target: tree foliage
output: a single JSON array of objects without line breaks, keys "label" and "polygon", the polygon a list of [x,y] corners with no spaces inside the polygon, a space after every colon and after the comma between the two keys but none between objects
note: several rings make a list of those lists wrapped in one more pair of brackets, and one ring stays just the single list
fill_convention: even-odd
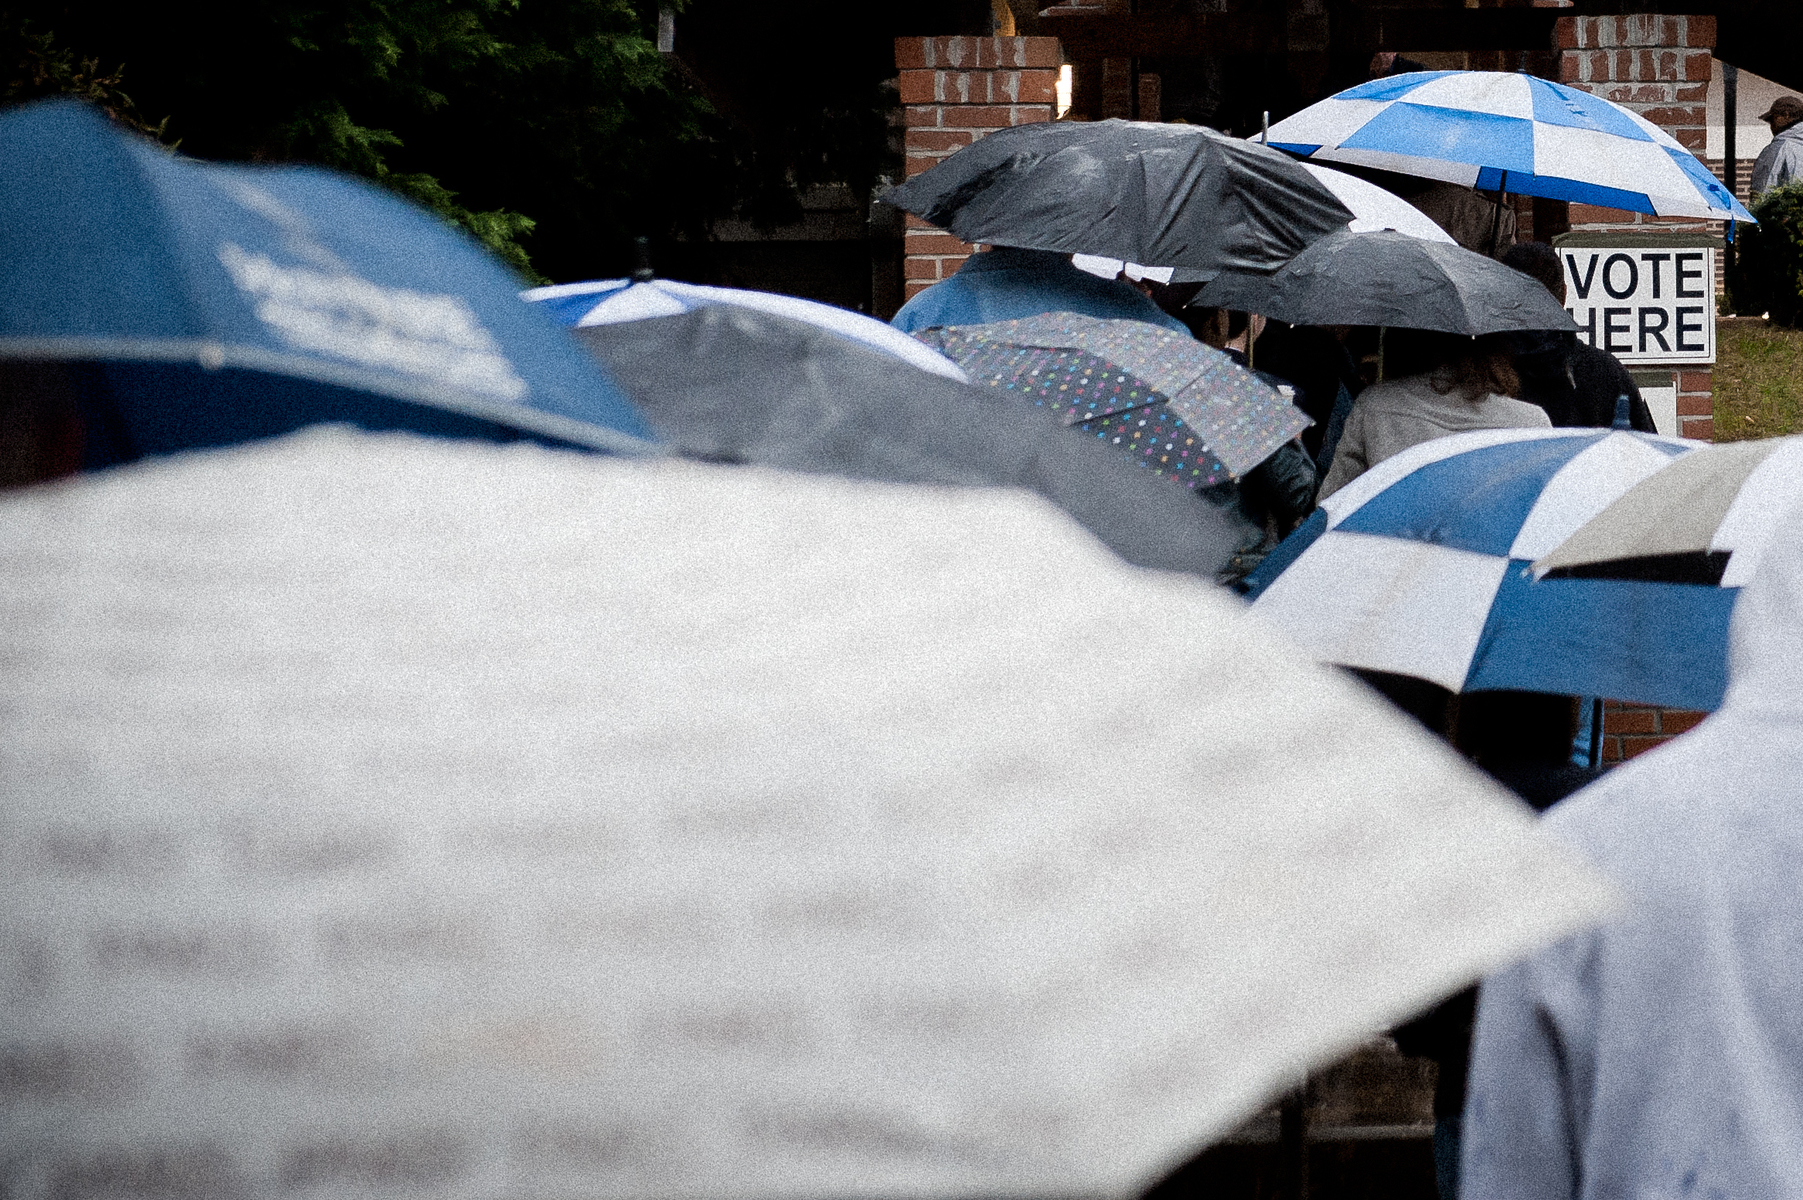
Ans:
[{"label": "tree foliage", "polygon": [[1761,194],[1751,209],[1759,224],[1740,227],[1736,270],[1728,282],[1732,305],[1740,312],[1754,314],[1768,312],[1775,323],[1796,328],[1803,323],[1803,181],[1795,181]]},{"label": "tree foliage", "polygon": [[[654,46],[656,13],[648,0],[288,0],[115,8],[54,0],[28,0],[12,13],[11,100],[57,91],[89,96],[128,124],[149,127],[137,110],[166,115],[151,131],[163,133],[192,155],[223,160],[316,163],[375,179],[460,225],[529,276],[536,276],[524,245],[539,217],[527,207],[551,164],[530,165],[534,152],[555,156],[566,206],[586,207],[606,226],[621,225],[620,200],[642,194],[670,153],[705,143],[706,104],[672,79]],[[666,221],[690,215],[664,210]],[[118,89],[129,78],[131,98]]]},{"label": "tree foliage", "polygon": [[58,45],[52,33],[35,31],[30,20],[10,11],[0,16],[0,64],[6,73],[0,85],[0,103],[12,104],[54,95],[70,95],[96,105],[121,124],[160,139],[167,125],[167,118],[153,125],[145,120],[128,94],[122,90],[123,72],[119,67],[105,72],[97,59],[78,60],[70,48]]},{"label": "tree foliage", "polygon": [[123,121],[210,160],[317,163],[377,180],[462,226],[530,277],[583,278],[627,269],[634,237],[705,239],[712,221],[733,212],[767,226],[799,217],[798,191],[815,182],[845,182],[860,190],[898,168],[890,128],[893,35],[958,32],[966,8],[988,12],[986,0],[922,0],[907,9],[846,6],[821,0],[661,0],[677,10],[679,61],[656,51],[658,0],[274,0],[107,7],[76,0],[20,0],[4,20],[9,101],[57,92],[87,96]]}]

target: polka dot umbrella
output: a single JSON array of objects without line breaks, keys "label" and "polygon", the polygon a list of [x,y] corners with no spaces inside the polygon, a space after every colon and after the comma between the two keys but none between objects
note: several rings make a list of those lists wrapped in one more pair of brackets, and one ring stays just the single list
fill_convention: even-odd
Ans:
[{"label": "polka dot umbrella", "polygon": [[1154,473],[1191,489],[1204,487],[1245,475],[1311,422],[1280,394],[1224,354],[1187,337],[1145,322],[1096,319],[1062,311],[1025,319],[923,331],[917,335],[958,363],[974,382],[1022,395],[1066,425],[1115,446]]}]

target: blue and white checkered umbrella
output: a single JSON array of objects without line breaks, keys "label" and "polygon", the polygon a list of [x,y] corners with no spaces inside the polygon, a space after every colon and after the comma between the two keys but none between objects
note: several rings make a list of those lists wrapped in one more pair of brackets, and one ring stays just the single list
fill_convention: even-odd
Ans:
[{"label": "blue and white checkered umbrella", "polygon": [[1281,121],[1270,129],[1270,144],[1309,159],[1344,162],[1490,190],[1587,203],[1654,215],[1755,220],[1698,158],[1650,121],[1605,99],[1530,75],[1495,72],[1416,72],[1380,79],[1340,92]]},{"label": "blue and white checkered umbrella", "polygon": [[1534,578],[1533,565],[1635,485],[1700,446],[1695,442],[1606,429],[1483,430],[1429,441],[1384,461],[1325,500],[1313,518],[1280,546],[1253,577],[1256,610],[1326,662],[1423,678],[1455,691],[1506,689],[1595,696],[1697,709],[1716,708],[1726,687],[1727,623],[1739,588],[1605,578]]},{"label": "blue and white checkered umbrella", "polygon": [[944,356],[905,333],[871,317],[828,304],[776,293],[690,284],[660,279],[643,282],[617,278],[545,287],[525,291],[521,296],[569,327],[587,327],[675,315],[711,305],[737,306],[805,322],[945,377],[967,382],[964,372]]}]

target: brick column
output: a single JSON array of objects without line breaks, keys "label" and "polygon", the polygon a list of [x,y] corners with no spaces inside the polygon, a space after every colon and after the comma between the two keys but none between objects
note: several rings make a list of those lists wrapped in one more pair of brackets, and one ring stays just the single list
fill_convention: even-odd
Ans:
[{"label": "brick column", "polygon": [[[1050,37],[912,37],[895,39],[895,60],[900,72],[900,97],[905,109],[906,174],[912,177],[993,130],[1053,119],[1060,54],[1058,40]],[[975,247],[909,213],[904,234],[904,301],[954,272]]]},{"label": "brick column", "polygon": [[1601,760],[1604,765],[1617,764],[1664,743],[1696,726],[1706,717],[1706,713],[1608,701],[1605,705]]},{"label": "brick column", "polygon": [[[1622,16],[1561,16],[1555,27],[1555,44],[1560,53],[1559,78],[1566,85],[1604,97],[1658,125],[1699,157],[1705,150],[1707,88],[1712,74],[1716,24],[1714,16],[1676,16],[1642,14]],[[1570,205],[1570,228],[1575,231],[1674,231],[1716,233],[1720,223],[1684,218],[1662,218],[1576,203]],[[1678,389],[1677,409],[1683,436],[1708,440],[1713,438],[1712,369],[1707,366],[1688,366],[1674,372]]]},{"label": "brick column", "polygon": [[[1560,55],[1559,79],[1569,86],[1607,98],[1658,125],[1700,158],[1706,146],[1706,94],[1713,67],[1716,22],[1713,16],[1626,15],[1622,16],[1569,16],[1558,19],[1554,39]],[[1605,703],[1601,761],[1617,764],[1694,727],[1707,714],[1611,701]],[[1572,231],[1669,232],[1719,233],[1719,223],[1687,218],[1662,218],[1577,203],[1568,206]],[[1670,369],[1677,388],[1677,412],[1683,436],[1711,441],[1713,434],[1712,368],[1684,364]]]}]

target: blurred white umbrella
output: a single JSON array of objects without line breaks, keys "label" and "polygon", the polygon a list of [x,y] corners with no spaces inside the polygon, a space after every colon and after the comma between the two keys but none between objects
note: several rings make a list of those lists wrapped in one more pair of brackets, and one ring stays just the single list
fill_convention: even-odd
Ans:
[{"label": "blurred white umbrella", "polygon": [[[643,463],[329,432],[125,469],[0,499],[0,867],[4,1188],[15,1196],[121,1179],[245,1197],[429,1189],[434,1196],[578,1194],[622,1198],[1121,1196],[1238,1120],[1294,1074],[1478,974],[1596,919],[1606,889],[1543,839],[1526,813],[1353,683],[1305,661],[1225,595],[1185,577],[1126,568],[1043,501],[1021,493],[900,487],[670,462]],[[1118,623],[1153,613],[1165,651],[1154,671]]]}]

